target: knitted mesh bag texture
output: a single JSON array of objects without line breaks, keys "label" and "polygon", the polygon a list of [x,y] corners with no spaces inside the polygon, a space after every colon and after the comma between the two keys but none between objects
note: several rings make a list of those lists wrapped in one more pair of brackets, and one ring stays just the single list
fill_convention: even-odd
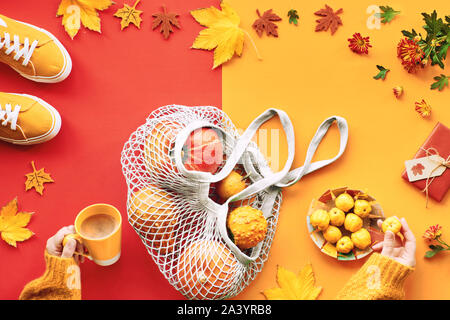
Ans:
[{"label": "knitted mesh bag texture", "polygon": [[[292,123],[285,112],[275,109],[268,109],[253,121],[241,135],[223,110],[211,106],[191,107],[176,105],[168,105],[157,109],[150,114],[145,123],[134,131],[124,146],[121,157],[122,169],[128,186],[127,207],[129,222],[139,236],[160,271],[174,288],[189,299],[224,299],[236,296],[255,278],[267,259],[276,229],[281,203],[281,190],[299,181],[303,176],[335,161],[344,152],[348,137],[348,129],[345,119],[335,116],[326,119],[319,127],[309,146],[304,165],[291,171],[295,153],[295,138]],[[252,249],[240,250],[234,243],[226,225],[228,212],[233,208],[246,205],[261,210],[268,223],[266,237]],[[274,173],[252,139],[262,124],[277,115],[286,134],[288,146],[288,160],[280,171]],[[214,198],[215,184],[229,175],[232,169],[247,177],[246,188],[223,203]],[[328,129],[336,121],[340,134],[340,151],[333,159],[311,162],[315,151]],[[214,168],[215,173],[199,171],[195,163],[206,151],[216,163],[207,163],[208,168]],[[203,146],[190,148],[193,135],[206,133],[210,138]],[[195,165],[187,165],[190,160]]]}]

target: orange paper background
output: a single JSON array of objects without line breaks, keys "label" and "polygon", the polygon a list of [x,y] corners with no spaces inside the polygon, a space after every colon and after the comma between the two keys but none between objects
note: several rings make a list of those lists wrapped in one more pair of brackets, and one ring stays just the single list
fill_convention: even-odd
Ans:
[{"label": "orange paper background", "polygon": [[[405,217],[417,238],[417,269],[408,279],[406,285],[406,299],[450,299],[450,255],[443,253],[430,260],[423,259],[427,247],[422,235],[429,225],[440,223],[444,229],[444,238],[450,240],[449,194],[440,204],[430,200],[429,209],[425,209],[425,196],[401,178],[405,160],[411,159],[438,121],[450,126],[450,87],[440,92],[429,89],[433,77],[442,73],[449,75],[449,66],[443,71],[437,66],[424,69],[415,74],[407,74],[396,55],[396,46],[401,36],[401,30],[413,28],[423,33],[421,12],[431,13],[434,8],[441,17],[450,13],[449,1],[388,1],[389,5],[402,12],[391,23],[381,26],[380,30],[371,30],[365,25],[369,15],[366,10],[372,1],[326,1],[334,10],[343,8],[342,25],[333,36],[329,32],[314,32],[316,17],[313,13],[323,7],[325,2],[267,1],[250,1],[228,0],[241,17],[241,27],[249,31],[264,60],[258,61],[250,43],[246,41],[242,58],[237,58],[223,67],[223,108],[239,126],[246,127],[253,118],[270,106],[287,111],[294,124],[296,136],[296,167],[303,163],[307,147],[319,124],[328,116],[337,115],[346,118],[349,124],[349,140],[346,152],[336,163],[304,178],[296,185],[284,190],[278,227],[268,261],[256,280],[238,297],[244,299],[262,299],[261,291],[276,286],[276,266],[280,265],[296,273],[308,262],[312,263],[318,285],[324,287],[320,299],[333,299],[352,274],[356,272],[365,260],[357,262],[339,262],[320,252],[307,233],[305,217],[312,198],[317,197],[329,188],[345,186],[366,190],[379,201],[386,214]],[[256,7],[262,12],[271,8],[284,19],[278,24],[279,38],[259,37],[251,26],[256,17]],[[348,47],[348,39],[355,31],[369,37],[373,46],[367,55],[354,54]],[[331,158],[338,150],[338,132],[335,126],[327,135],[315,159]],[[424,98],[433,108],[431,119],[422,119],[414,110],[414,102]],[[290,25],[286,14],[290,8],[297,9],[300,17],[298,26]],[[378,73],[377,63],[391,70],[384,81],[371,78]],[[405,94],[397,101],[391,89],[398,85],[404,86]],[[285,162],[285,144],[281,144],[280,166]],[[277,122],[273,121],[265,128],[277,128]]]}]

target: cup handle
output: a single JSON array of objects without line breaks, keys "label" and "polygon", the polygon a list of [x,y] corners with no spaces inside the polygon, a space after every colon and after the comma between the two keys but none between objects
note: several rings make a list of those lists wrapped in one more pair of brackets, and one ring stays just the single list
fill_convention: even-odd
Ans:
[{"label": "cup handle", "polygon": [[[69,234],[65,236],[62,243],[64,247],[67,244],[68,240],[73,239],[80,243],[82,243],[82,239],[80,235],[78,234]],[[79,252],[75,251],[74,254],[86,257],[87,258],[90,260],[94,260],[93,259],[91,256],[84,253]]]}]

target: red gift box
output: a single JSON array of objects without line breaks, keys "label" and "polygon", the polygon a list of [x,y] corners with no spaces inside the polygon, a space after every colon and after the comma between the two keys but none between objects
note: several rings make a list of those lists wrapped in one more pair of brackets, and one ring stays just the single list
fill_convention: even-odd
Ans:
[{"label": "red gift box", "polygon": [[[427,156],[426,151],[430,148],[436,149],[442,158],[447,159],[450,154],[450,129],[441,123],[437,123],[433,130],[421,147],[414,157],[414,159]],[[441,201],[445,195],[450,186],[450,169],[447,168],[442,175],[434,178],[428,188],[428,195],[437,201]],[[424,190],[426,185],[427,179],[415,181],[410,183],[420,190]],[[402,174],[402,178],[409,182],[406,170]]]}]

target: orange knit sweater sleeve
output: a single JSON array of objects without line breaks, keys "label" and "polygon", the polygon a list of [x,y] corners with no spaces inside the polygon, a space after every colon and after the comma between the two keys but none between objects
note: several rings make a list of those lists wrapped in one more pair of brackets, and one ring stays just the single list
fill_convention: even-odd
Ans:
[{"label": "orange knit sweater sleeve", "polygon": [[405,279],[414,269],[378,253],[374,253],[361,268],[357,273],[353,275],[345,286],[338,294],[337,299],[346,300],[398,300],[404,298],[404,292],[403,288]]},{"label": "orange knit sweater sleeve", "polygon": [[45,250],[46,269],[44,274],[39,278],[32,281],[25,286],[19,298],[21,300],[81,300],[81,290],[80,269],[73,258],[62,258],[48,254]]}]

